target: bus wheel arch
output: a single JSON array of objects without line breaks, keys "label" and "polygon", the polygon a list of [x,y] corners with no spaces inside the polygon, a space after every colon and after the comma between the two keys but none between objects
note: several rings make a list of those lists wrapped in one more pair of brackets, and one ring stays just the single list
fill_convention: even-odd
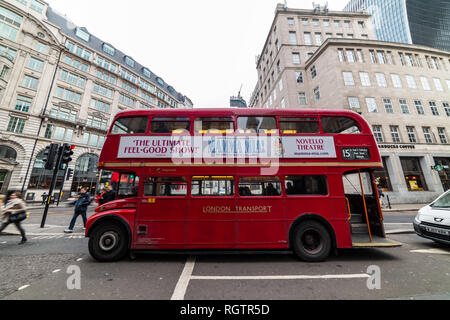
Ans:
[{"label": "bus wheel arch", "polygon": [[[322,217],[316,214],[304,214],[295,220],[292,224],[289,231],[289,248],[293,250],[297,257],[298,257],[302,260],[309,262],[320,262],[326,259],[330,255],[333,250],[335,251],[337,247],[336,235],[334,229],[328,221]],[[300,241],[299,237],[312,237],[318,241],[317,248],[309,248],[311,251],[306,250],[304,244],[298,242]]]},{"label": "bus wheel arch", "polygon": [[130,227],[123,218],[115,216],[105,216],[96,221],[89,229],[87,236],[89,239],[89,251],[92,257],[98,261],[103,262],[111,262],[120,260],[130,251],[131,247],[132,235]]}]

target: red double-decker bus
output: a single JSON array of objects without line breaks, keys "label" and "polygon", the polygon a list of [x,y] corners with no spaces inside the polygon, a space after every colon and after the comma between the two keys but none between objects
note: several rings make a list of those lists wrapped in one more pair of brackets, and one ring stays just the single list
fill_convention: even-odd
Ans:
[{"label": "red double-decker bus", "polygon": [[387,247],[401,245],[386,238],[378,192],[373,173],[376,168],[383,167],[379,151],[370,127],[362,117],[351,111],[243,109],[197,109],[191,110],[147,110],[122,112],[116,116],[100,156],[99,169],[117,177],[111,184],[116,188],[117,200],[98,207],[95,214],[88,219],[86,231],[90,254],[99,261],[113,261],[121,259],[129,252],[141,250],[291,250],[303,261],[322,261],[339,248],[370,247]]}]

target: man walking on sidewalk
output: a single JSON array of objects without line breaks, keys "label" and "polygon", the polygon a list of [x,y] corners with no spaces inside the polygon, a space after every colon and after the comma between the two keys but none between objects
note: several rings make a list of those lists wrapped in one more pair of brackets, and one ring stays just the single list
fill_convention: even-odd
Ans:
[{"label": "man walking on sidewalk", "polygon": [[81,215],[83,220],[84,228],[86,227],[87,216],[86,215],[88,207],[91,201],[90,202],[90,197],[85,187],[80,190],[80,194],[78,199],[75,204],[75,211],[69,226],[70,227],[63,232],[68,233],[73,233],[73,229],[75,225],[77,219],[79,215]]}]

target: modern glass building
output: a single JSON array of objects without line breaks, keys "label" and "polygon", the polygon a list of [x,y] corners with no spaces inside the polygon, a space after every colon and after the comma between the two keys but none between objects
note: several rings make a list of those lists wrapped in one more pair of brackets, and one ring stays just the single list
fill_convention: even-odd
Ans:
[{"label": "modern glass building", "polygon": [[439,49],[450,51],[450,1],[446,0],[430,0],[426,1],[420,0],[351,0],[344,9],[344,11],[358,12],[364,10],[373,16],[373,22],[378,40],[403,43],[422,45]]}]

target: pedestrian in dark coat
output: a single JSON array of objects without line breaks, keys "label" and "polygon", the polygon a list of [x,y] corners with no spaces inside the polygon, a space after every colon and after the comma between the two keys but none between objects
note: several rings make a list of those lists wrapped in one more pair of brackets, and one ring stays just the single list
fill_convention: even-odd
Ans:
[{"label": "pedestrian in dark coat", "polygon": [[88,207],[91,201],[90,197],[85,188],[82,188],[80,191],[79,197],[75,204],[75,211],[69,226],[70,227],[63,232],[68,233],[72,233],[77,219],[79,215],[81,215],[83,220],[84,228],[86,228],[87,216],[86,217]]},{"label": "pedestrian in dark coat", "polygon": [[103,203],[101,204],[105,204],[107,203],[115,200],[116,198],[116,194],[111,185],[109,185],[107,189],[107,191],[103,196]]}]

